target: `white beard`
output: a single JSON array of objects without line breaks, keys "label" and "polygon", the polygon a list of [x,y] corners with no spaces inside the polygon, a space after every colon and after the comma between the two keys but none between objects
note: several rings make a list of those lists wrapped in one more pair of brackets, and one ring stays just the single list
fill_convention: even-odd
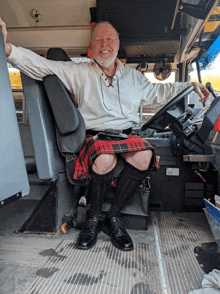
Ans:
[{"label": "white beard", "polygon": [[94,56],[93,54],[93,57],[98,64],[104,68],[107,68],[105,69],[109,68],[110,65],[115,62],[116,57],[109,57],[108,59],[104,60],[98,56]]}]

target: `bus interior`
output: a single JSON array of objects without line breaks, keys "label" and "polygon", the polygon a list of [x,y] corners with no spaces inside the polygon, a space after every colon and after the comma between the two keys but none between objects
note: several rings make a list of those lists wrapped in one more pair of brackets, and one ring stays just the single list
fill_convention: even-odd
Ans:
[{"label": "bus interior", "polygon": [[[74,156],[82,146],[85,134],[83,121],[67,90],[56,77],[50,76],[42,81],[33,80],[7,63],[2,32],[0,30],[0,119],[1,123],[0,156],[0,294],[68,294],[72,293],[117,294],[187,294],[191,291],[201,288],[203,277],[214,269],[220,270],[220,241],[214,237],[205,205],[205,200],[214,205],[216,196],[220,195],[220,96],[209,80],[206,85],[213,97],[205,104],[200,103],[191,86],[164,106],[142,105],[139,109],[140,124],[133,126],[136,133],[150,142],[155,148],[159,165],[158,171],[150,171],[146,180],[138,189],[131,200],[122,211],[122,220],[134,243],[134,250],[130,252],[120,251],[111,244],[109,236],[101,231],[94,247],[87,251],[76,249],[76,241],[79,230],[85,222],[88,205],[88,188],[85,184],[79,185],[71,179]],[[91,32],[97,22],[104,20],[113,24],[119,33],[120,41],[118,59],[139,71],[148,78],[160,83],[189,81],[192,67],[196,67],[200,83],[202,62],[209,60],[209,49],[218,40],[220,29],[220,4],[218,0],[80,0],[47,1],[25,0],[1,0],[0,5],[0,15],[7,25],[9,43],[29,49],[40,55],[53,60],[71,60],[75,62],[89,62],[91,55]],[[124,165],[120,160],[102,211],[109,209],[109,202],[115,190],[115,183]],[[66,135],[61,129],[66,118],[78,126]],[[55,104],[65,100],[67,112],[63,118]]]}]

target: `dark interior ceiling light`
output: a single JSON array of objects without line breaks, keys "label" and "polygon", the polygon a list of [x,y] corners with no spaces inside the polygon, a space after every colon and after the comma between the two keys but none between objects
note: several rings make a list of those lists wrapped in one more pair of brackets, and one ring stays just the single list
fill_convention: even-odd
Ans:
[{"label": "dark interior ceiling light", "polygon": [[170,63],[169,64],[165,58],[164,60],[159,62],[155,64],[153,70],[155,78],[161,81],[165,80],[166,79],[170,76],[172,69],[172,67]]}]

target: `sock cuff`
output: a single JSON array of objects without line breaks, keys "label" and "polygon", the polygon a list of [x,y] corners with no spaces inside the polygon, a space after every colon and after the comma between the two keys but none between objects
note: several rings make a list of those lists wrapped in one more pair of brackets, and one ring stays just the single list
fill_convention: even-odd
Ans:
[{"label": "sock cuff", "polygon": [[125,162],[125,166],[122,172],[125,174],[126,174],[131,178],[138,180],[144,180],[148,173],[148,170],[140,170],[135,167],[129,163],[127,162]]},{"label": "sock cuff", "polygon": [[89,174],[92,180],[97,183],[102,183],[110,180],[113,176],[113,171],[114,169],[107,173],[102,175],[96,173],[96,171],[95,173],[93,169],[91,169]]}]

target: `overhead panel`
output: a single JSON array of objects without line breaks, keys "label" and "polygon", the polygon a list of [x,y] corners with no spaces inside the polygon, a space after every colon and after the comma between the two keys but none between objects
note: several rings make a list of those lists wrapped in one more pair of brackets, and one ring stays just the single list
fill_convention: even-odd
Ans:
[{"label": "overhead panel", "polygon": [[174,27],[172,30],[171,28],[176,6],[176,0],[166,1],[161,0],[149,1],[142,0],[134,1],[128,1],[124,0],[120,1],[114,0],[97,0],[97,21],[105,20],[111,22],[116,28],[119,33],[121,45],[119,53],[119,57],[126,58],[146,59],[153,62],[158,61],[165,56],[172,61],[179,47],[181,30],[180,23],[180,15],[177,16],[176,22]]}]

